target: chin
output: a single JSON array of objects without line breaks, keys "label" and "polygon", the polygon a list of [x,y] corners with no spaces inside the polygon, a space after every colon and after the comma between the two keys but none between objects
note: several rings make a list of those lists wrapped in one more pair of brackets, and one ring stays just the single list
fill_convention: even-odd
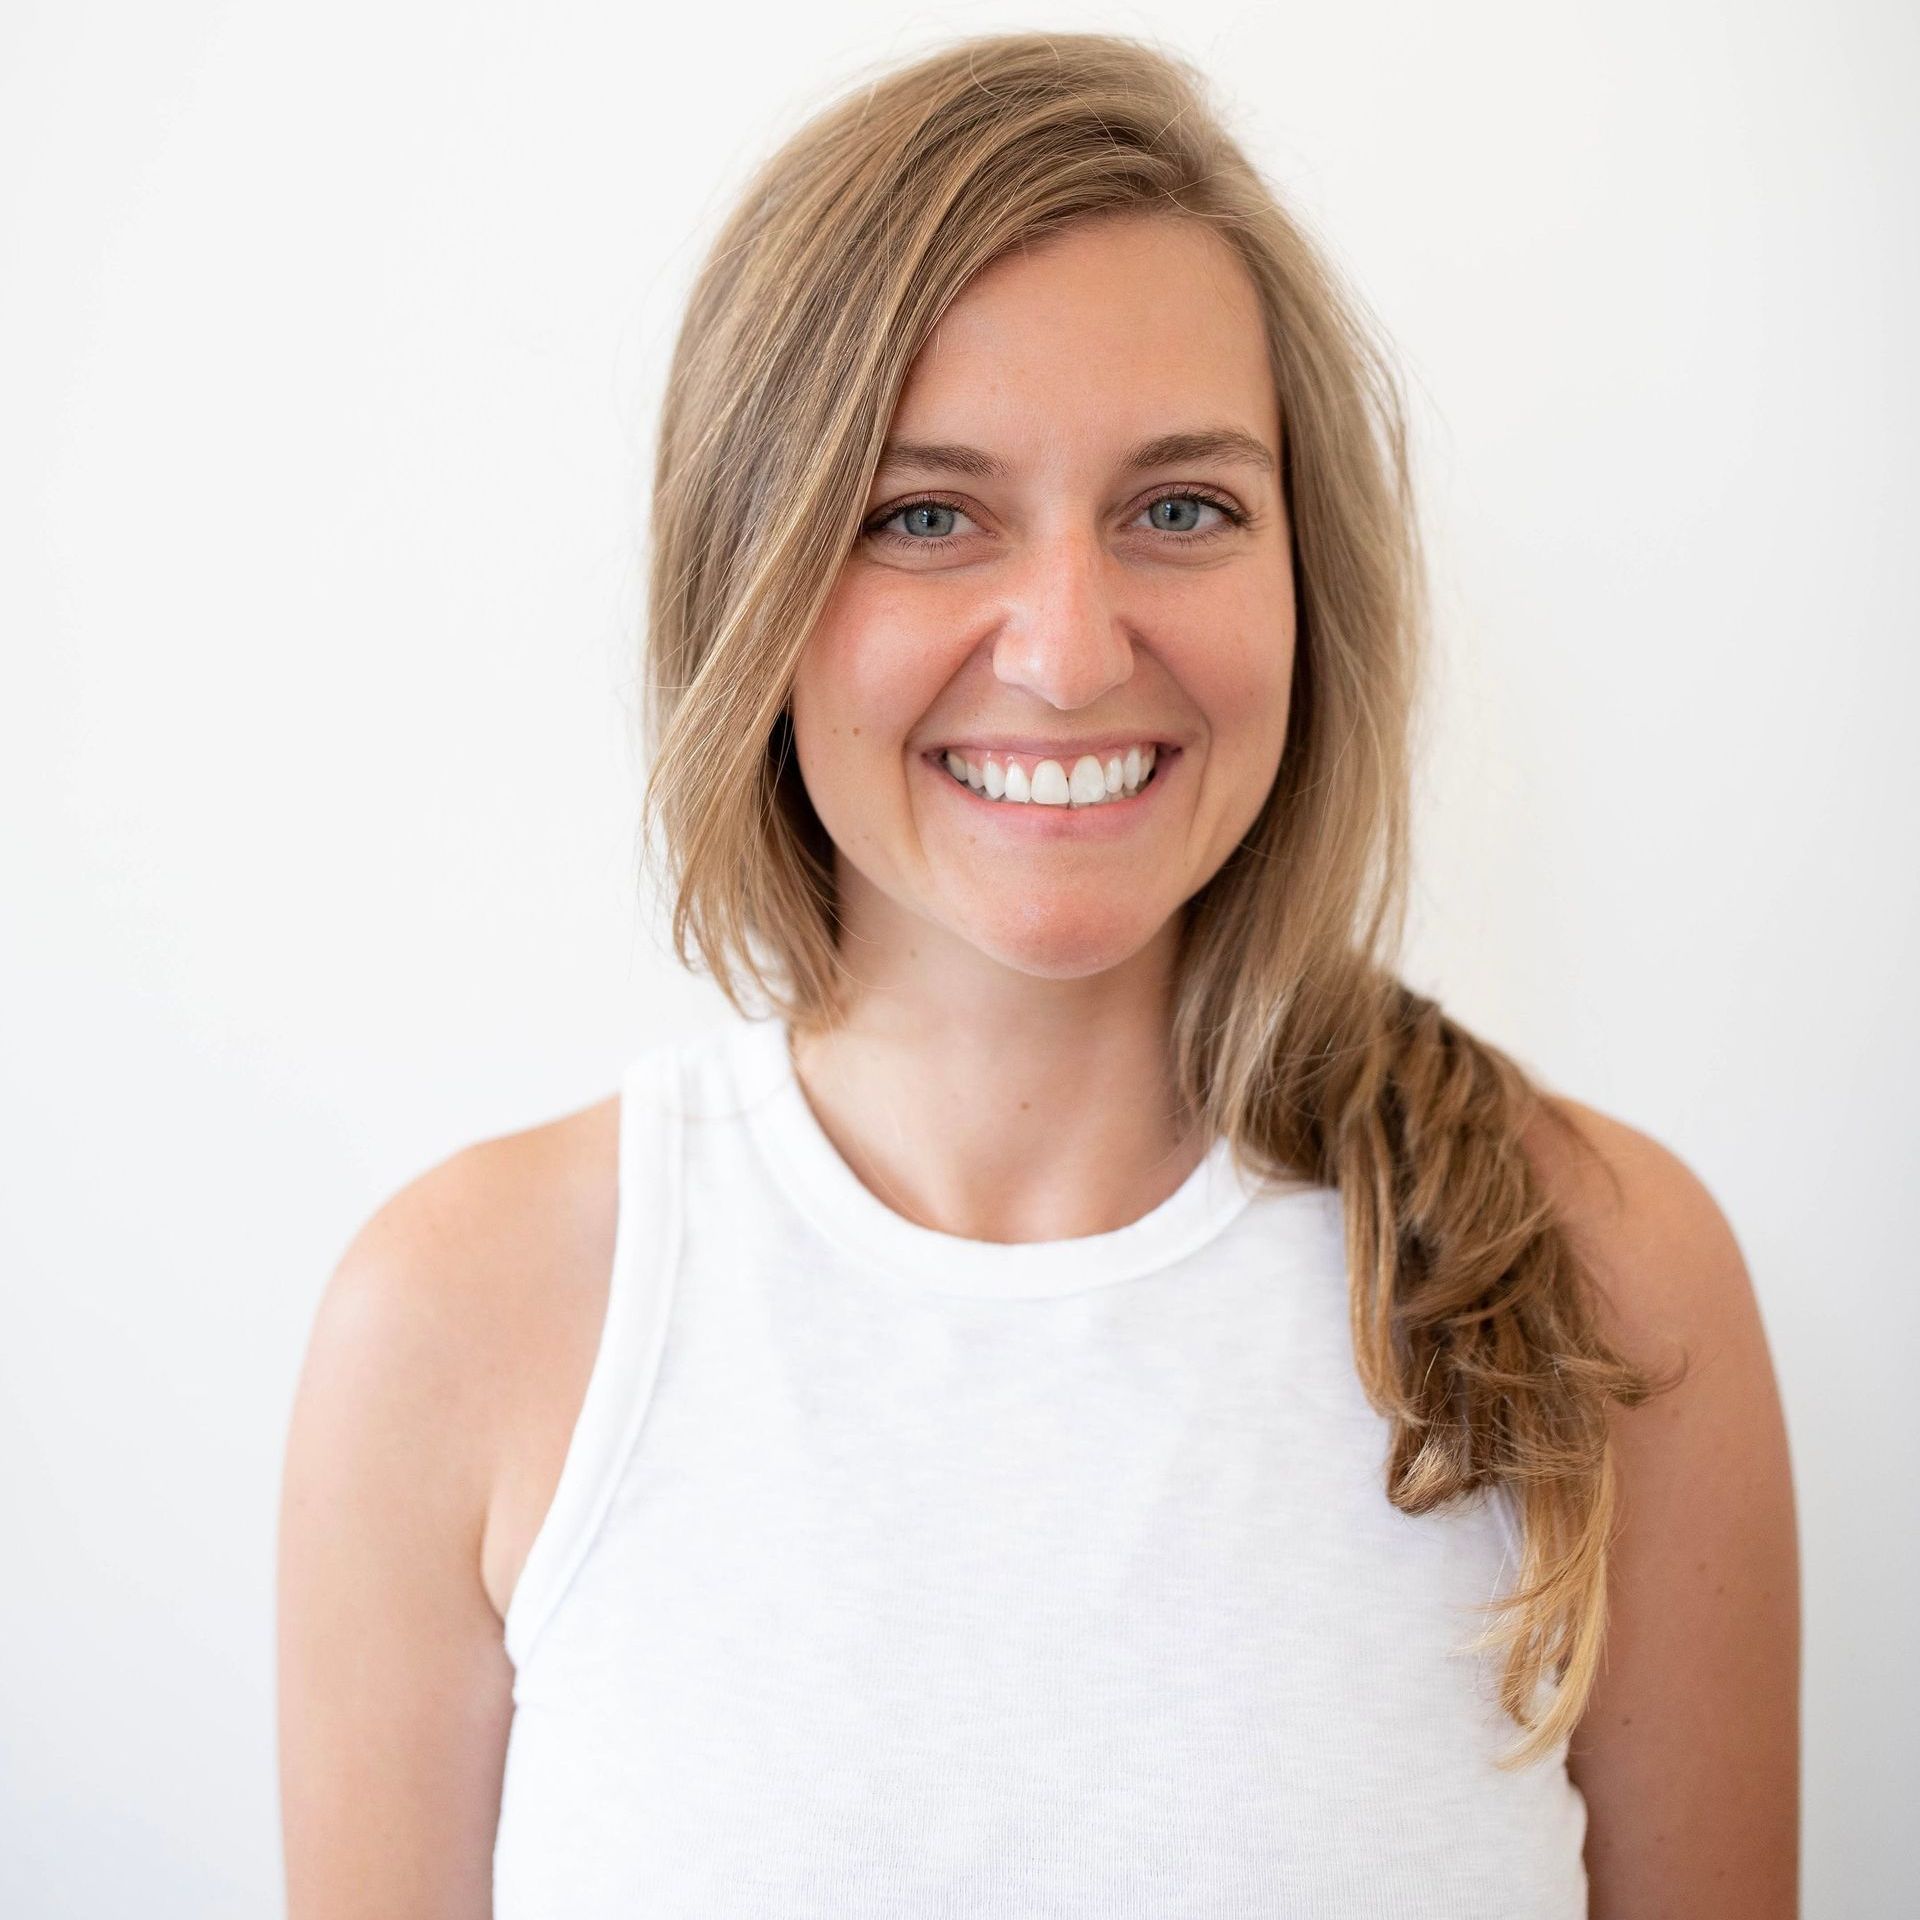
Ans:
[{"label": "chin", "polygon": [[1056,903],[1051,906],[1036,904],[1030,913],[1005,914],[988,925],[983,917],[949,930],[1008,969],[1035,978],[1067,980],[1089,977],[1113,970],[1134,959],[1153,940],[1160,927],[1128,915],[1102,919],[1067,912]]}]

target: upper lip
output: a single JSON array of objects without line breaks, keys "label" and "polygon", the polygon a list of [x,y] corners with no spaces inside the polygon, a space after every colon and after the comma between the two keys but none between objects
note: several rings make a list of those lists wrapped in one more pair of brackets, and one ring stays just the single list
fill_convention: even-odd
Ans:
[{"label": "upper lip", "polygon": [[1148,732],[1114,733],[1073,741],[1019,735],[997,736],[987,741],[946,741],[927,750],[932,756],[952,752],[964,755],[1000,753],[1072,761],[1084,755],[1105,756],[1137,746],[1149,747],[1164,753],[1179,751],[1176,744]]}]

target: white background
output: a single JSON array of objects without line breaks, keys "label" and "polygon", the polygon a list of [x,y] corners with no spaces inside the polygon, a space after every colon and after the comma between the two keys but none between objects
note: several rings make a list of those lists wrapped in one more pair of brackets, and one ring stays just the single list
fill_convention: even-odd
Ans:
[{"label": "white background", "polygon": [[281,1906],[272,1673],[274,1514],[284,1423],[313,1305],[349,1234],[391,1190],[462,1144],[602,1098],[629,1052],[677,1022],[731,1018],[710,983],[681,976],[635,886],[633,700],[646,465],[664,361],[689,275],[745,169],[861,64],[984,28],[1099,26],[1161,38],[1213,73],[1256,159],[1328,242],[1398,344],[1415,394],[1443,645],[1422,797],[1419,926],[1404,971],[1558,1086],[1655,1134],[1700,1172],[1737,1228],[1766,1314],[1792,1430],[1805,1568],[1805,1887],[1809,1915],[1890,1915],[1915,1883],[1914,1237],[1916,537],[1916,15],[1898,4],[1709,0],[1009,9],[839,0],[801,7],[13,3],[0,26],[0,633],[4,633],[0,1443],[0,1908],[12,1915],[262,1916]]}]

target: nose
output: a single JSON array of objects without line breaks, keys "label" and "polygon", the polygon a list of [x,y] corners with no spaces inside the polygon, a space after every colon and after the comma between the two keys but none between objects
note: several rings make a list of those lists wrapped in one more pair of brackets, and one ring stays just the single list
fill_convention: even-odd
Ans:
[{"label": "nose", "polygon": [[1083,530],[1065,530],[1033,547],[1022,566],[992,650],[994,672],[1002,684],[1022,688],[1062,711],[1087,707],[1130,678],[1134,666],[1133,647],[1115,600],[1109,570],[1112,563],[1096,536]]}]

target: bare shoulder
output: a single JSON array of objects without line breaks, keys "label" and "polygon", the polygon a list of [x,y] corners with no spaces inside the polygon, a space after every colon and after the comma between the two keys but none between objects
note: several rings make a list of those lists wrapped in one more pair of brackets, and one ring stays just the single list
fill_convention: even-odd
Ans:
[{"label": "bare shoulder", "polygon": [[617,1210],[618,1096],[547,1122],[470,1145],[407,1184],[376,1212],[351,1245],[332,1284],[351,1295],[363,1295],[393,1337],[411,1325],[435,1345],[432,1385],[444,1416],[457,1408],[461,1417],[442,1426],[467,1442],[480,1521],[480,1578],[496,1616],[503,1616],[525,1552],[551,1499],[604,1320]]},{"label": "bare shoulder", "polygon": [[362,1319],[372,1335],[403,1339],[411,1332],[426,1341],[434,1377],[443,1389],[456,1383],[477,1408],[497,1408],[515,1398],[514,1383],[545,1327],[593,1305],[599,1254],[610,1249],[615,1195],[618,1099],[610,1098],[557,1119],[465,1147],[409,1181],[378,1208],[351,1240],[329,1283],[323,1314]]},{"label": "bare shoulder", "polygon": [[487,1560],[566,1443],[567,1395],[585,1377],[604,1304],[615,1190],[618,1100],[611,1100],[543,1125],[468,1147],[416,1177],[381,1205],[353,1237],[322,1292],[301,1370],[284,1452],[278,1551],[278,1685],[282,1818],[290,1920],[430,1903],[436,1912],[485,1912],[513,1685]]},{"label": "bare shoulder", "polygon": [[619,1100],[613,1096],[550,1121],[468,1145],[409,1181],[380,1205],[354,1237],[339,1265],[342,1284],[399,1285],[417,1291],[457,1296],[473,1288],[488,1286],[550,1242],[554,1232],[573,1233],[605,1198],[600,1176],[613,1168]]},{"label": "bare shoulder", "polygon": [[1563,1097],[1548,1099],[1529,1137],[1529,1151],[1568,1231],[1593,1274],[1610,1331],[1630,1343],[1630,1355],[1661,1366],[1672,1354],[1671,1340],[1710,1332],[1702,1323],[1744,1319],[1756,1312],[1752,1286],[1732,1226],[1707,1186],[1686,1162],[1656,1138],[1594,1107]]},{"label": "bare shoulder", "polygon": [[1555,1097],[1530,1131],[1527,1151],[1593,1281],[1601,1330],[1626,1357],[1679,1384],[1610,1418],[1620,1509],[1611,1561],[1607,1649],[1600,1679],[1569,1751],[1568,1771],[1588,1802],[1587,1860],[1594,1920],[1676,1914],[1771,1920],[1797,1913],[1800,1637],[1797,1530],[1786,1424],[1758,1299],[1734,1229],[1705,1183],[1675,1152],[1648,1134],[1580,1102]]}]

